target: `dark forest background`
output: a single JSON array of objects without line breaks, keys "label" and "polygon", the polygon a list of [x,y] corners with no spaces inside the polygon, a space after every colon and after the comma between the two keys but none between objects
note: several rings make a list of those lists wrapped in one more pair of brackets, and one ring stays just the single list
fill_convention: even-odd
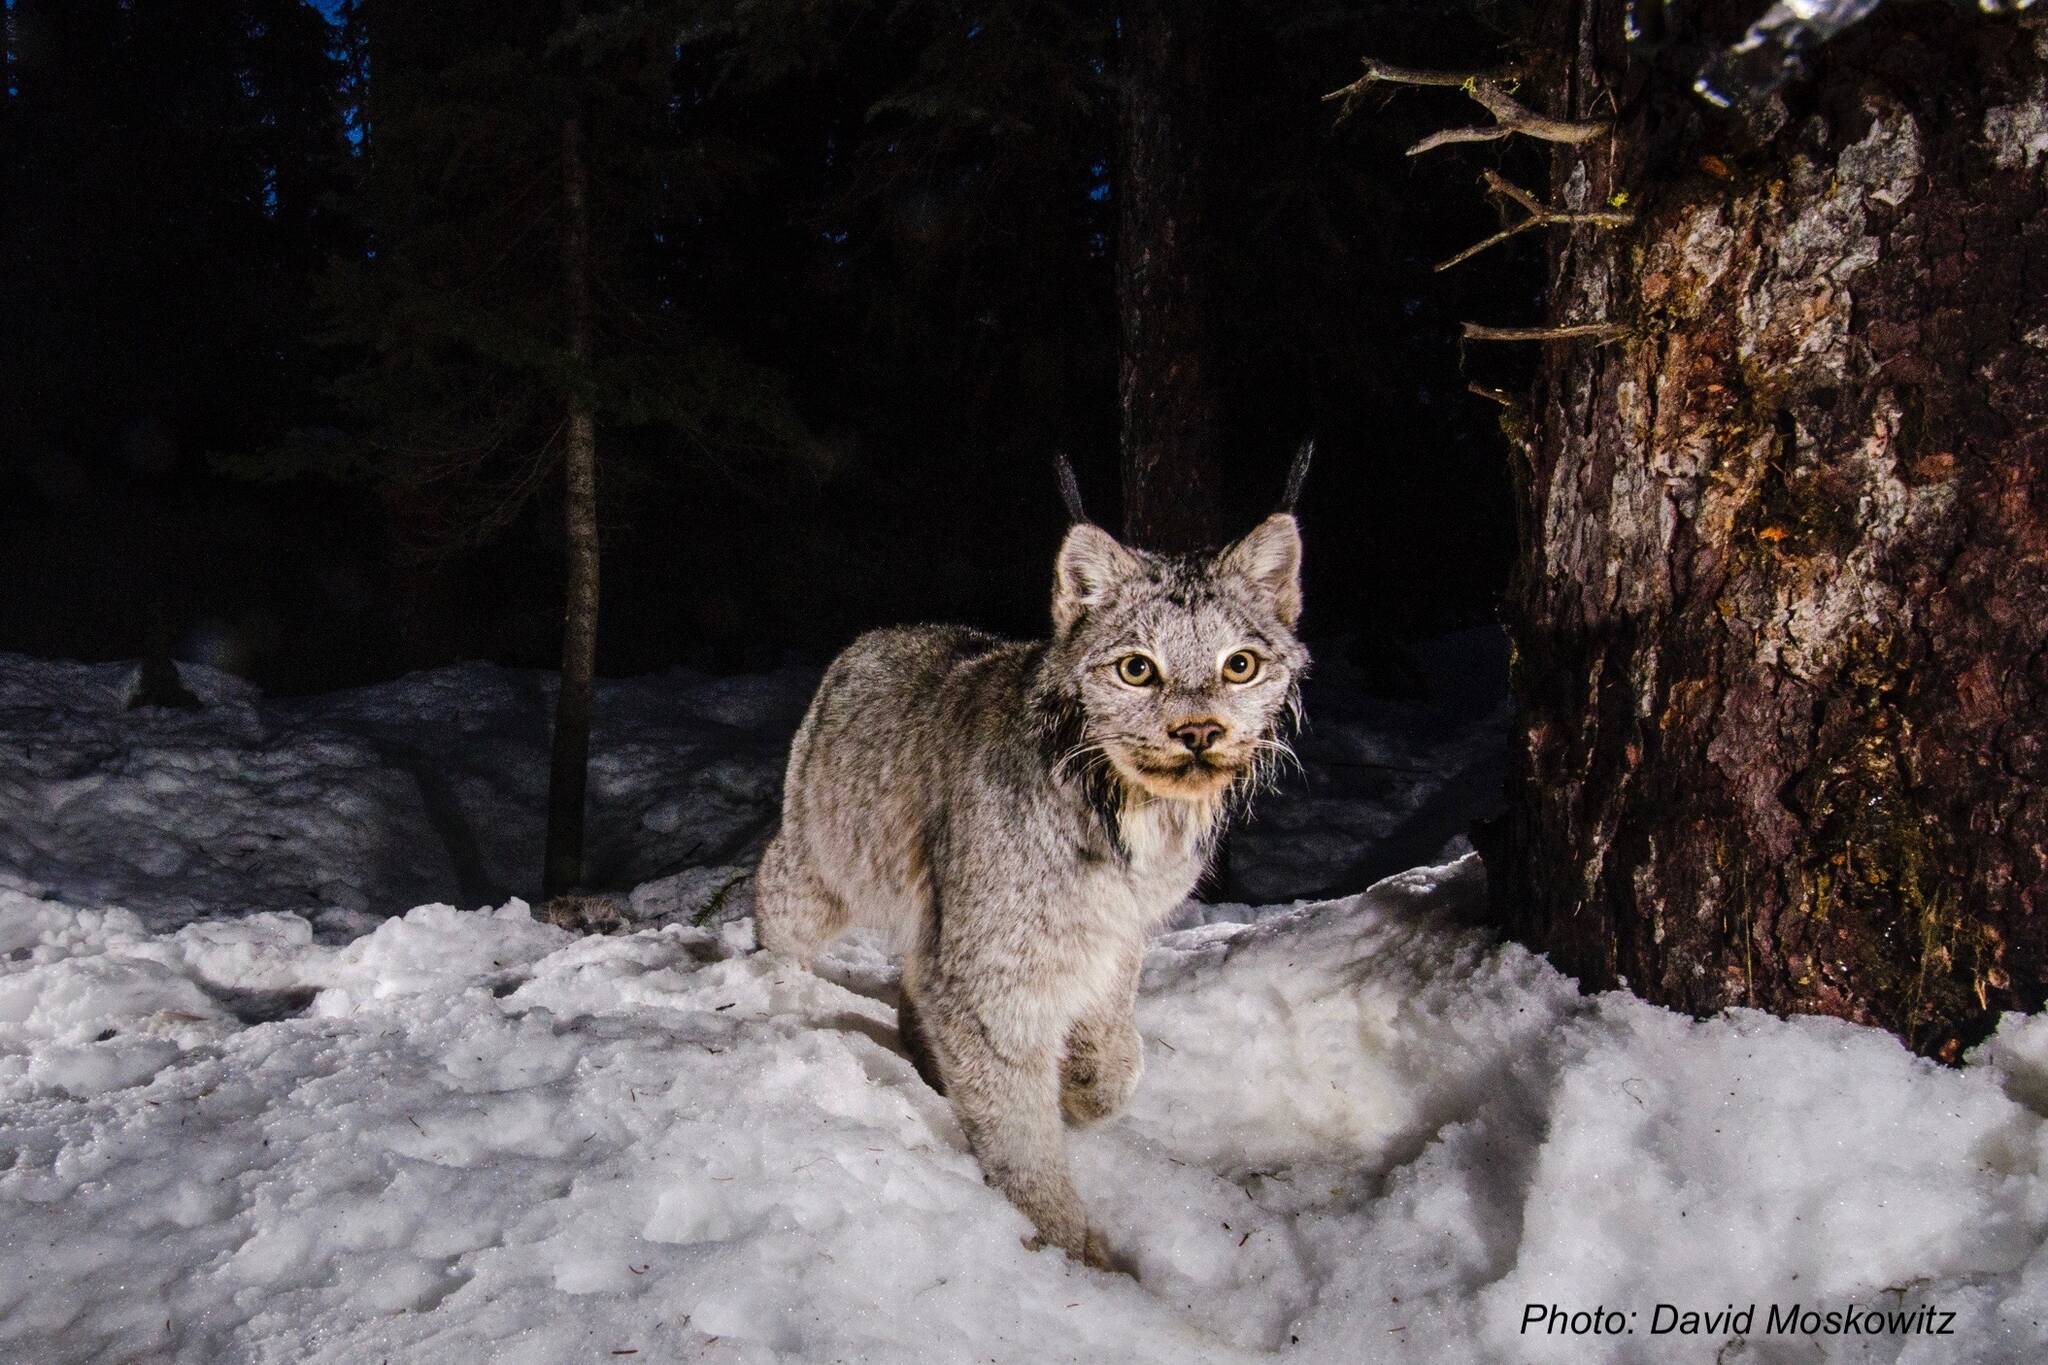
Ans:
[{"label": "dark forest background", "polygon": [[[169,654],[233,668],[277,692],[325,689],[464,658],[552,667],[561,655],[560,391],[580,385],[598,408],[605,570],[599,669],[740,668],[830,653],[860,628],[888,621],[956,618],[1026,635],[1040,630],[1060,511],[1051,454],[1070,451],[1097,519],[1115,525],[1118,494],[1114,5],[764,1],[749,5],[447,0],[6,0],[0,176],[0,650],[100,659]],[[1321,450],[1305,503],[1311,634],[1342,637],[1395,688],[1405,642],[1492,619],[1513,549],[1502,410],[1466,387],[1523,388],[1528,356],[1459,347],[1458,322],[1538,319],[1540,266],[1528,237],[1440,276],[1431,265],[1499,227],[1465,159],[1403,157],[1403,147],[1457,117],[1457,91],[1407,96],[1340,125],[1321,96],[1354,78],[1360,52],[1422,66],[1485,68],[1515,36],[1514,8],[1455,3],[1280,3],[1208,6],[1206,162],[1214,221],[1200,264],[1215,293],[1227,530],[1241,531],[1272,505],[1296,442],[1313,432]],[[572,370],[562,356],[559,128],[572,103],[586,127],[597,317],[595,360]]]},{"label": "dark forest background", "polygon": [[[275,692],[322,690],[465,658],[555,668],[545,890],[580,889],[592,667],[611,674],[822,659],[867,625],[946,618],[1037,634],[1062,515],[1052,454],[1070,451],[1096,520],[1168,542],[1240,533],[1273,506],[1298,441],[1320,442],[1306,497],[1308,635],[1387,692],[1418,688],[1407,647],[1446,630],[1504,619],[1516,693],[1503,820],[1476,830],[1502,922],[1595,989],[1621,984],[1698,1013],[1738,1004],[1875,1022],[1944,1059],[2044,994],[2048,556],[2043,185],[2027,142],[2045,79],[2034,21],[1965,3],[1890,5],[1834,39],[1787,10],[1753,43],[1761,0],[1418,0],[939,4],[748,0],[0,0],[0,651],[145,660],[137,701],[178,703],[172,656],[233,668]],[[1528,214],[1549,220],[1440,274],[1433,268]],[[1542,346],[1460,343],[1469,321]]]}]

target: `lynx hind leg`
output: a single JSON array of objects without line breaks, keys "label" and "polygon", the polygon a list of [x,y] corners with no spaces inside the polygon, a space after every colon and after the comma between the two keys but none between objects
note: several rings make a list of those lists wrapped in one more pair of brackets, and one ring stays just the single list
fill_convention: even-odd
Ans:
[{"label": "lynx hind leg", "polygon": [[918,1008],[913,990],[906,978],[899,995],[898,1014],[899,1039],[905,1053],[921,1078],[936,1094],[945,1095],[947,1090],[931,1041]]},{"label": "lynx hind leg", "polygon": [[818,952],[844,932],[850,921],[843,900],[823,882],[783,832],[778,832],[765,851],[756,879],[756,937],[761,948],[790,954],[808,967]]}]

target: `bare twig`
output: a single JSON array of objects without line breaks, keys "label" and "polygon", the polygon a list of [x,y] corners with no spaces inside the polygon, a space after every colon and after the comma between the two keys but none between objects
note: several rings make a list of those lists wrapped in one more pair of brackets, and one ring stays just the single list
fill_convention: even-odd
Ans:
[{"label": "bare twig", "polygon": [[1529,110],[1515,100],[1495,81],[1479,78],[1462,87],[1468,95],[1485,108],[1495,121],[1494,126],[1444,130],[1425,138],[1408,150],[1410,157],[1452,143],[1498,140],[1516,133],[1543,141],[1574,144],[1587,141],[1608,131],[1608,121],[1572,121],[1553,119]]},{"label": "bare twig", "polygon": [[1614,339],[1627,334],[1628,329],[1620,324],[1608,323],[1587,323],[1552,327],[1498,328],[1468,322],[1461,325],[1463,339],[1471,340],[1514,342],[1567,340],[1585,338]]},{"label": "bare twig", "polygon": [[1425,137],[1407,151],[1412,156],[1450,144],[1499,140],[1517,134],[1552,143],[1583,143],[1605,132],[1610,125],[1604,120],[1561,120],[1538,114],[1516,101],[1505,87],[1515,73],[1461,73],[1418,70],[1396,67],[1365,58],[1361,78],[1324,96],[1325,101],[1342,101],[1337,121],[1347,119],[1365,93],[1378,83],[1460,88],[1495,119],[1492,125],[1446,129]]},{"label": "bare twig", "polygon": [[1363,73],[1357,80],[1322,97],[1324,102],[1343,101],[1337,117],[1340,122],[1349,117],[1362,97],[1376,84],[1382,83],[1449,88],[1464,88],[1469,82],[1510,80],[1514,74],[1511,70],[1483,73],[1432,71],[1398,67],[1369,58],[1362,59]]},{"label": "bare twig", "polygon": [[1435,270],[1439,272],[1449,269],[1529,229],[1541,226],[1563,226],[1587,224],[1617,229],[1634,223],[1634,214],[1612,210],[1574,211],[1552,208],[1490,169],[1482,173],[1489,192],[1507,198],[1525,210],[1529,216],[1436,265]]}]

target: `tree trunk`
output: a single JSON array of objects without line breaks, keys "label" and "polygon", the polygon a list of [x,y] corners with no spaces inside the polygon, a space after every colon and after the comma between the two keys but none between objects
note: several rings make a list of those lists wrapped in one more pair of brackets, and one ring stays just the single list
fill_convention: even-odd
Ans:
[{"label": "tree trunk", "polygon": [[1623,0],[1581,0],[1561,41],[1551,113],[1616,119],[1613,136],[1555,151],[1553,197],[1574,211],[1624,203],[1638,214],[1628,230],[1574,229],[1552,243],[1550,323],[1622,322],[1623,340],[1547,342],[1516,480],[1521,547],[1508,607],[1520,717],[1506,819],[1488,856],[1502,918],[1590,990],[1625,984],[1650,999],[1699,1013],[1740,1005],[1874,1023],[1945,1059],[1986,1032],[1999,1009],[2041,1007],[2048,962],[2048,211],[2044,182],[2048,38],[1937,6],[1894,6],[1820,52],[1814,77],[1758,111],[1723,115],[1689,95],[1684,77],[1625,50]]},{"label": "tree trunk", "polygon": [[572,374],[569,391],[564,458],[564,498],[567,557],[566,601],[562,659],[553,733],[543,889],[548,898],[580,889],[584,876],[585,807],[599,600],[599,550],[597,516],[595,419],[586,385],[593,340],[587,181],[580,120],[573,115],[564,122],[562,155],[565,203],[564,266]]},{"label": "tree trunk", "polygon": [[1117,173],[1112,187],[1118,202],[1117,276],[1121,339],[1119,383],[1125,536],[1136,544],[1155,550],[1184,550],[1215,544],[1220,538],[1221,458],[1205,243],[1203,128],[1205,41],[1211,26],[1208,0],[1177,6],[1162,0],[1129,0],[1120,13]]}]

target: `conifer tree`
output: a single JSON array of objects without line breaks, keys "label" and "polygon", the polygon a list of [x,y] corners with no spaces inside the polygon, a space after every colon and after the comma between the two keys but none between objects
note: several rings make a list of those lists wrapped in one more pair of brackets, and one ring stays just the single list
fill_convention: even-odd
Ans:
[{"label": "conifer tree", "polygon": [[339,385],[354,436],[348,459],[383,482],[414,554],[484,541],[548,504],[559,508],[565,574],[562,670],[554,720],[542,889],[549,896],[582,888],[592,875],[583,852],[592,679],[596,668],[601,471],[619,450],[660,456],[722,427],[773,439],[792,429],[776,378],[735,358],[689,326],[690,303],[664,269],[666,223],[691,201],[688,135],[675,118],[673,37],[659,8],[632,3],[365,0],[353,14],[369,75],[362,117],[370,132],[361,202],[368,249],[338,265],[328,285],[333,341],[361,358]]}]

